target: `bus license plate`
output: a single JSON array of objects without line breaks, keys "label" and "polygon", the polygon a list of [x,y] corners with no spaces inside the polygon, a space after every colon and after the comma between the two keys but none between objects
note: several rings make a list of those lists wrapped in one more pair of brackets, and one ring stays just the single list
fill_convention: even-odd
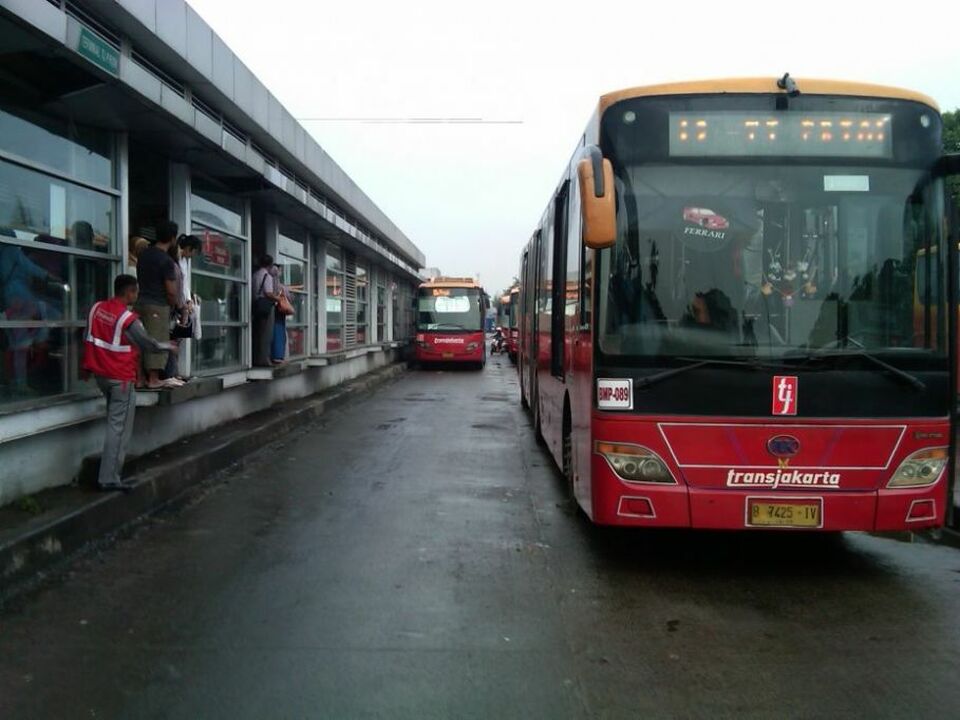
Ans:
[{"label": "bus license plate", "polygon": [[822,506],[820,501],[800,503],[789,503],[754,499],[749,501],[747,522],[748,526],[769,527],[789,527],[816,528],[822,526]]},{"label": "bus license plate", "polygon": [[454,353],[450,352],[444,352],[441,356],[445,359],[450,359],[454,358]]}]

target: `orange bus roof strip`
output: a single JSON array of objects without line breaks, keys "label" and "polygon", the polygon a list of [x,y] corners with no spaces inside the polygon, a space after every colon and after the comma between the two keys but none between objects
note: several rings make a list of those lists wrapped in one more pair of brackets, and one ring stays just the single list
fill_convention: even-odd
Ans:
[{"label": "orange bus roof strip", "polygon": [[[785,93],[777,85],[777,78],[737,78],[671,83],[630,88],[604,94],[600,99],[599,111],[602,115],[610,106],[623,100],[635,98],[678,95],[723,94],[781,94]],[[797,86],[803,95],[832,95],[881,98],[914,101],[927,105],[939,112],[939,105],[929,96],[913,91],[895,87],[845,81],[814,79],[796,79]]]}]

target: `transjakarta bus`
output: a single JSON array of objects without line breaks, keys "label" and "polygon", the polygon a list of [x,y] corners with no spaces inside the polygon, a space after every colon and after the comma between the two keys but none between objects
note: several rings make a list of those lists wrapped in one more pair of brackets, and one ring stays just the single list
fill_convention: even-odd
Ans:
[{"label": "transjakarta bus", "polygon": [[456,362],[471,363],[482,369],[486,361],[486,350],[484,336],[484,320],[489,303],[483,289],[470,278],[452,278],[440,277],[420,285],[417,300],[417,320],[414,347],[414,360],[421,364],[433,362]]},{"label": "transjakarta bus", "polygon": [[954,294],[955,256],[947,251],[944,175],[957,173],[957,156],[941,157],[941,119],[933,100],[906,90],[829,81],[796,81],[784,78],[702,82],[631,89],[603,96],[521,257],[520,372],[522,398],[578,505],[595,523],[612,525],[845,530],[898,530],[940,526],[945,518],[952,464],[953,364],[955,314],[944,311]]},{"label": "transjakarta bus", "polygon": [[515,363],[517,359],[519,334],[518,325],[518,310],[519,286],[515,286],[500,297],[497,310],[497,325],[502,328],[509,358]]},{"label": "transjakarta bus", "polygon": [[509,290],[509,298],[508,327],[504,328],[506,336],[508,355],[512,362],[516,362],[518,355],[519,331],[519,286],[515,286]]}]

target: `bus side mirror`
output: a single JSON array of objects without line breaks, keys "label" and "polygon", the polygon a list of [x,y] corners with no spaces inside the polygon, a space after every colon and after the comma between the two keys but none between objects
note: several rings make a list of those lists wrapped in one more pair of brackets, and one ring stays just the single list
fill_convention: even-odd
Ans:
[{"label": "bus side mirror", "polygon": [[589,156],[580,160],[577,167],[581,202],[582,236],[584,244],[591,249],[603,249],[614,246],[617,235],[614,182],[612,165],[608,159],[603,158],[600,149],[592,145],[588,150]]}]

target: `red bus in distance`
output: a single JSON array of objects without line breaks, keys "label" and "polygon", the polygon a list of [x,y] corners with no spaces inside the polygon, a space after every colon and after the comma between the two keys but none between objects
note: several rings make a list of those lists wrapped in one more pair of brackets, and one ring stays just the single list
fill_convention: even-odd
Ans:
[{"label": "red bus in distance", "polygon": [[485,344],[484,321],[489,302],[484,290],[470,278],[439,277],[419,285],[416,301],[416,332],[414,344],[414,361],[422,366],[432,363],[446,362],[471,364],[480,369],[484,367],[487,355]]}]

